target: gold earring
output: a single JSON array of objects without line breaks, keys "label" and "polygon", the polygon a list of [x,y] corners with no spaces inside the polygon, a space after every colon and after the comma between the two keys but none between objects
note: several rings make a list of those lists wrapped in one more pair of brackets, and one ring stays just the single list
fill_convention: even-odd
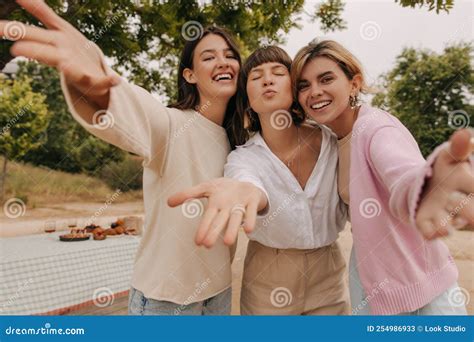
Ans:
[{"label": "gold earring", "polygon": [[358,105],[358,96],[357,94],[355,95],[350,95],[349,98],[349,104],[352,110],[353,109]]}]

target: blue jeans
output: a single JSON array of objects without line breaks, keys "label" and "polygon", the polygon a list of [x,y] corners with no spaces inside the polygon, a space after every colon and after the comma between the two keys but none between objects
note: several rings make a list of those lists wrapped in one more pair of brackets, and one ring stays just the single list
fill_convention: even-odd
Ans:
[{"label": "blue jeans", "polygon": [[131,287],[129,295],[128,314],[131,315],[230,315],[231,311],[231,302],[232,294],[231,287],[213,297],[202,301],[193,303],[186,305],[177,304],[172,302],[147,298],[146,298],[142,292]]},{"label": "blue jeans", "polygon": [[[449,294],[458,289],[458,284],[456,283],[423,307],[412,312],[402,313],[398,315],[411,315],[415,316],[436,315],[468,315],[464,305],[453,305],[449,298]],[[361,283],[361,282],[357,267],[357,263],[355,255],[354,248],[352,248],[349,265],[349,274],[350,292],[352,311],[352,315],[370,315],[370,305],[361,305],[366,299],[366,295]]]}]

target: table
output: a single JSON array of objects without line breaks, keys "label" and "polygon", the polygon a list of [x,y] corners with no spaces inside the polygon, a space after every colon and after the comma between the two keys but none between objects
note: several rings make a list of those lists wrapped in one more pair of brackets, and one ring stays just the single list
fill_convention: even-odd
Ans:
[{"label": "table", "polygon": [[59,235],[67,233],[63,231],[49,234],[38,234],[0,239],[0,315],[23,315],[62,314],[82,304],[91,302],[100,307],[110,305],[117,295],[129,289],[133,268],[134,259],[141,237],[137,236],[123,235],[115,237],[108,236],[106,240],[96,241],[91,238],[87,241],[67,242],[59,242]]}]

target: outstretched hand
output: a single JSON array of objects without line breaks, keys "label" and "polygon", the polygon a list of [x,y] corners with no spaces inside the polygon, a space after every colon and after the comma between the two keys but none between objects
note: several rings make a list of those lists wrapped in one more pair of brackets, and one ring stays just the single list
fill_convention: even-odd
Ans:
[{"label": "outstretched hand", "polygon": [[418,228],[425,238],[432,239],[449,234],[454,229],[459,229],[465,226],[474,224],[474,171],[472,166],[469,161],[469,157],[474,150],[474,140],[468,128],[454,133],[451,137],[449,147],[441,151],[437,157],[433,165],[433,172],[432,177],[428,180],[421,198],[416,217],[416,223]]},{"label": "outstretched hand", "polygon": [[119,75],[107,75],[101,66],[101,57],[93,43],[87,39],[84,35],[54,12],[43,0],[32,1],[28,0],[17,0],[18,4],[44,24],[46,29],[25,24],[15,21],[0,20],[0,35],[5,39],[15,41],[11,49],[11,55],[16,56],[23,56],[46,64],[56,68],[63,73],[68,84],[102,108],[107,108],[109,93],[109,89],[120,82]]},{"label": "outstretched hand", "polygon": [[225,230],[224,243],[229,246],[235,243],[240,227],[243,226],[245,232],[249,233],[253,231],[255,227],[257,212],[264,209],[267,205],[267,199],[265,193],[257,187],[250,183],[246,182],[240,182],[232,179],[224,178],[218,178],[195,186],[175,194],[168,198],[168,205],[171,207],[176,207],[191,199],[204,198],[208,198],[208,205],[203,215],[195,237],[195,241],[197,245],[203,245],[209,248],[215,244],[220,234]]}]

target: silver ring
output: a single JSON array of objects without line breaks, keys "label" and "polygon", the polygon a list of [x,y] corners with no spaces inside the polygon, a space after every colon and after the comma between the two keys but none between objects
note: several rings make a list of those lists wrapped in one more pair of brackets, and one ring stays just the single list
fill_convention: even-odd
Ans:
[{"label": "silver ring", "polygon": [[231,213],[232,214],[234,214],[236,212],[240,212],[244,215],[246,211],[244,206],[240,204],[236,205],[232,208]]}]

